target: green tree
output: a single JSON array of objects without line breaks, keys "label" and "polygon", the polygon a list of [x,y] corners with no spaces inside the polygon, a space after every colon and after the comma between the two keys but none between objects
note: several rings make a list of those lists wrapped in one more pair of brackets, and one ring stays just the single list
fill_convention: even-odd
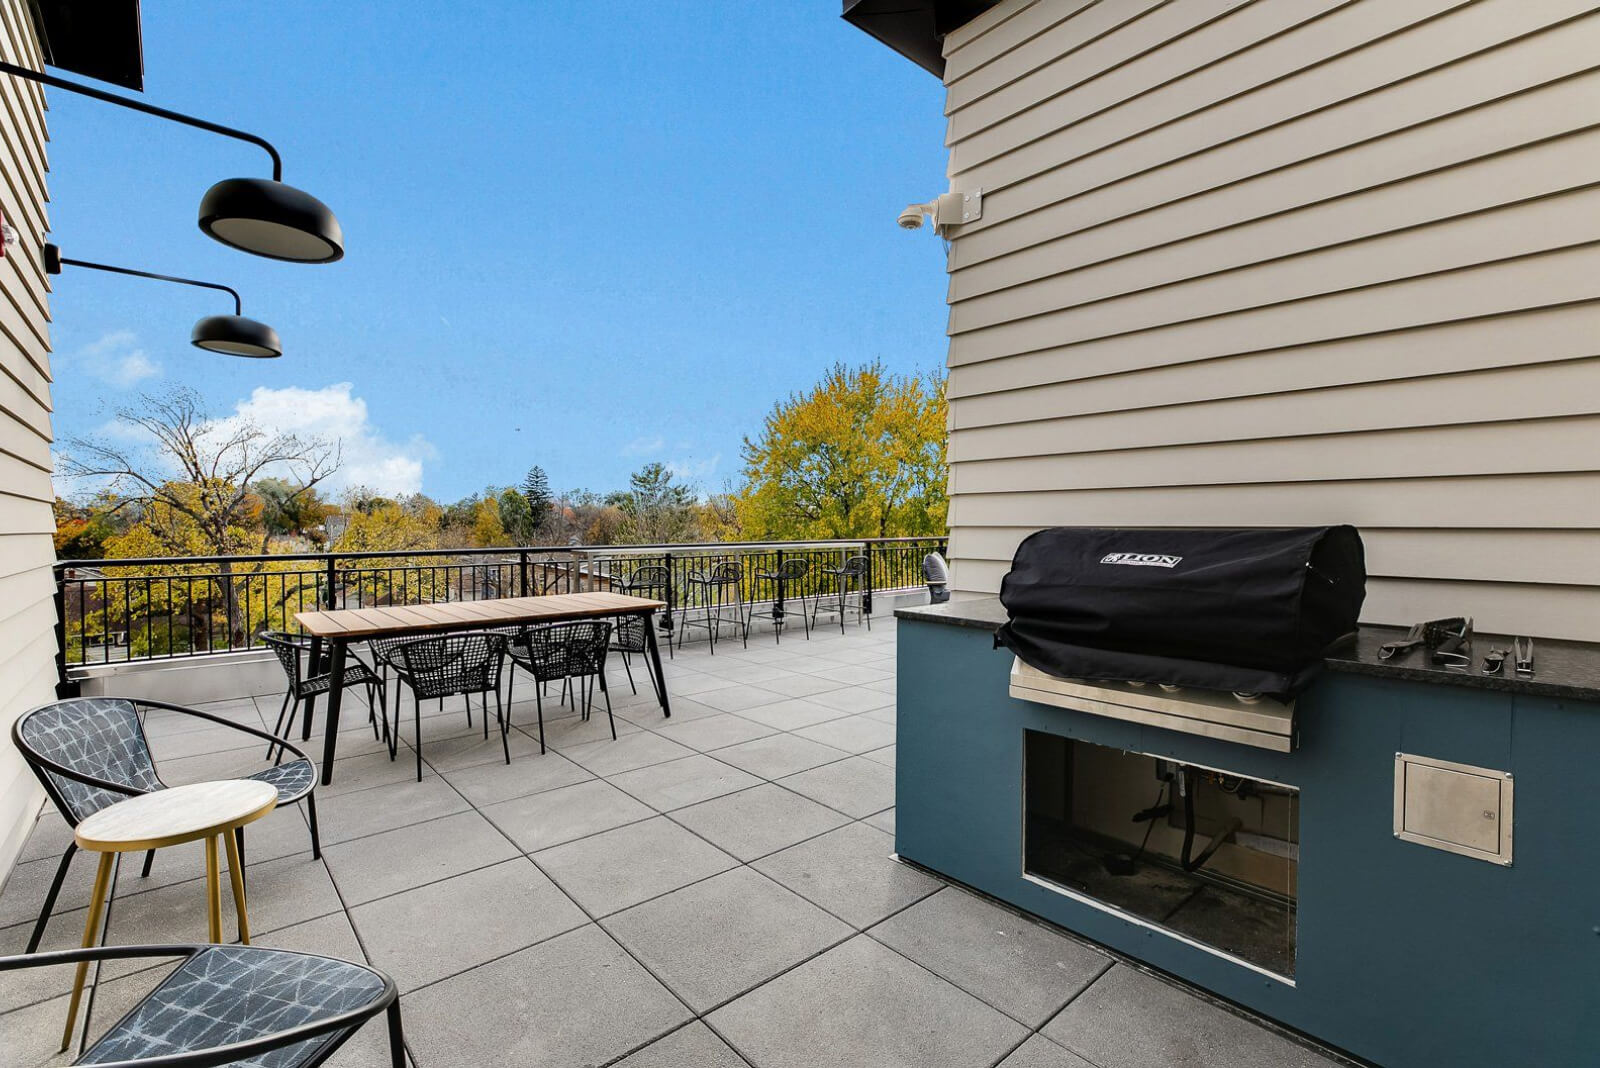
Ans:
[{"label": "green tree", "polygon": [[779,402],[765,420],[760,435],[743,443],[745,484],[736,495],[736,509],[745,536],[760,539],[906,536],[943,534],[947,526],[944,380],[924,375],[896,376],[875,363],[859,367],[835,365],[817,386]]},{"label": "green tree", "polygon": [[548,477],[544,469],[537,464],[529,469],[521,488],[521,493],[527,504],[532,520],[533,538],[545,536],[551,524],[552,515],[556,502],[555,496],[551,489]]},{"label": "green tree", "polygon": [[675,481],[672,472],[662,463],[652,462],[631,476],[629,490],[616,496],[614,504],[622,514],[623,522],[620,533],[625,542],[644,544],[665,544],[693,540],[697,531],[695,509],[698,494],[693,486]]},{"label": "green tree", "polygon": [[270,536],[304,539],[319,547],[326,544],[324,525],[329,516],[336,511],[335,507],[323,499],[314,487],[305,489],[281,478],[269,477],[257,480],[255,491],[262,505],[261,519]]},{"label": "green tree", "polygon": [[516,545],[524,546],[533,544],[536,539],[536,520],[527,498],[517,489],[509,487],[502,491],[497,500],[497,505],[500,521],[506,535]]}]

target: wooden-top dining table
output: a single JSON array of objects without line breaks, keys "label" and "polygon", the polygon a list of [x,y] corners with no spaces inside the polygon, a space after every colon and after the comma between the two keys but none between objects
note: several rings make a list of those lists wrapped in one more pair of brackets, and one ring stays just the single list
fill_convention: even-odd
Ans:
[{"label": "wooden-top dining table", "polygon": [[[311,638],[310,664],[319,665],[324,647],[329,649],[330,688],[326,713],[321,780],[324,787],[332,781],[345,668],[350,643],[406,635],[423,637],[431,634],[518,625],[529,625],[621,616],[645,616],[644,633],[656,694],[664,716],[670,716],[670,705],[651,616],[667,606],[663,601],[603,591],[584,593],[492,599],[411,606],[395,606],[353,609],[305,611],[295,614],[296,621]],[[310,697],[305,712],[302,737],[309,740],[316,697]]]}]

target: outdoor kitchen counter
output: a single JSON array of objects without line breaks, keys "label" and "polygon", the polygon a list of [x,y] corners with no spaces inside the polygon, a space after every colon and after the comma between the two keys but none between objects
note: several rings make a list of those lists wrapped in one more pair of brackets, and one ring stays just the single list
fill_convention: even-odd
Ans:
[{"label": "outdoor kitchen counter", "polygon": [[[1530,678],[1513,673],[1509,658],[1500,675],[1484,675],[1481,671],[1483,655],[1493,648],[1509,648],[1512,638],[1502,635],[1474,634],[1474,660],[1470,672],[1428,665],[1424,651],[1413,651],[1395,660],[1380,660],[1377,651],[1383,643],[1405,637],[1404,627],[1362,626],[1357,645],[1325,660],[1330,671],[1517,694],[1581,701],[1600,702],[1600,644],[1534,638],[1535,672]],[[957,597],[946,603],[897,608],[896,618],[992,631],[1007,620],[1007,613],[996,596]]]},{"label": "outdoor kitchen counter", "polygon": [[[1399,1068],[1501,1068],[1508,1064],[1593,1065],[1600,1037],[1600,923],[1593,887],[1600,883],[1600,856],[1590,808],[1581,802],[1600,744],[1600,647],[1535,638],[1535,676],[1530,679],[1484,677],[1475,669],[1496,638],[1479,636],[1472,674],[1377,660],[1376,649],[1400,629],[1369,627],[1346,657],[1336,658],[1295,702],[1295,745],[1287,751],[1011,694],[1012,653],[995,647],[990,633],[1007,617],[997,598],[976,596],[898,610],[897,668],[896,851],[899,856],[1378,1064]],[[1030,745],[1043,754],[1063,745],[1099,748],[1290,789],[1298,796],[1295,859],[1292,977],[1221,951],[1211,941],[1093,897],[1090,873],[1075,881],[1028,868],[1026,765]],[[1474,814],[1505,828],[1501,841],[1471,856],[1397,826],[1401,818],[1432,819],[1439,812],[1471,831]],[[1396,811],[1397,789],[1416,770],[1419,783],[1471,788]],[[1116,792],[1086,788],[1069,798],[1085,812],[1121,814]],[[1137,806],[1157,789],[1136,762]],[[1129,853],[1140,845],[1139,824],[1121,820]],[[1041,794],[1041,820],[1052,814]]]}]

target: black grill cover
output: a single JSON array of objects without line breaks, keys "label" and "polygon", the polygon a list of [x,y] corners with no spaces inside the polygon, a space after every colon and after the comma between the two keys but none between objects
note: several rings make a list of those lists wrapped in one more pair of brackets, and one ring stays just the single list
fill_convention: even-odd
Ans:
[{"label": "black grill cover", "polygon": [[1282,698],[1293,695],[1315,676],[1327,651],[1353,636],[1364,597],[1365,572],[1362,539],[1352,526],[1282,530],[1053,528],[1037,532],[1021,542],[999,596],[1010,617],[995,638],[1031,666],[1062,677],[1166,683],[1212,690],[1260,692]]}]

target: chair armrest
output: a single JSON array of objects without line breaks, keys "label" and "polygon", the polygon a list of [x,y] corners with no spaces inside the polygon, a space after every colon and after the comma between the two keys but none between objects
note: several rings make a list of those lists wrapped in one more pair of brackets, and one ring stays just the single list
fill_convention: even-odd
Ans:
[{"label": "chair armrest", "polygon": [[278,743],[301,759],[311,760],[304,751],[287,740],[276,736],[265,730],[247,726],[198,709],[154,700],[139,699],[132,702],[139,708],[157,708],[182,714],[205,720],[266,740]]},{"label": "chair armrest", "polygon": [[159,945],[102,946],[38,952],[0,957],[0,972],[97,960],[176,956],[192,956],[210,947],[202,944],[157,944]]}]

